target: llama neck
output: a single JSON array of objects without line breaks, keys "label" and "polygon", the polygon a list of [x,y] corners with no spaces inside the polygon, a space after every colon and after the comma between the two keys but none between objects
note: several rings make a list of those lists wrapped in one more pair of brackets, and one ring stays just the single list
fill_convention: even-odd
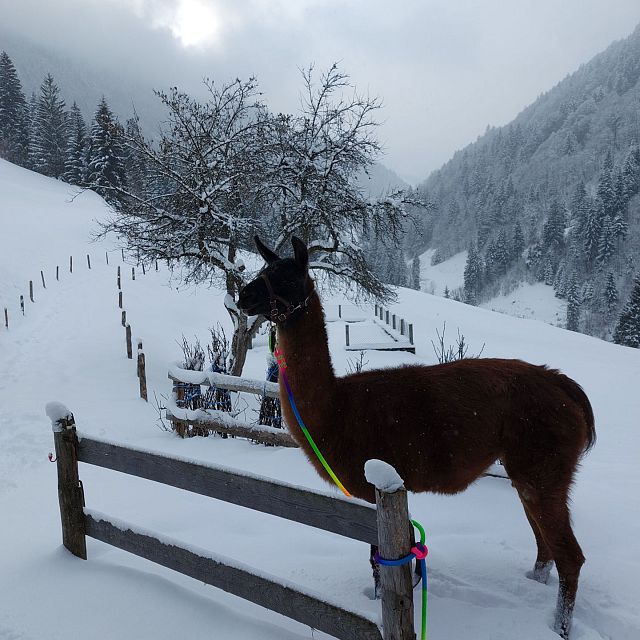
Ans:
[{"label": "llama neck", "polygon": [[328,339],[322,306],[315,290],[311,295],[308,307],[301,312],[293,321],[278,326],[277,339],[279,348],[283,351],[287,365],[286,372],[297,404],[302,412],[304,407],[316,415],[325,407],[330,406],[331,400],[327,397],[332,394],[336,379],[331,361],[328,345]]}]

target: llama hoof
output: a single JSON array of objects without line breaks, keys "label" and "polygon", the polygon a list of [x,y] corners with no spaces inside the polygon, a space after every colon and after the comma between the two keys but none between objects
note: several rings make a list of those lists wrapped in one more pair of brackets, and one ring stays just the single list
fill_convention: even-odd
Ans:
[{"label": "llama hoof", "polygon": [[530,579],[538,582],[543,584],[547,584],[550,574],[552,567],[553,569],[554,561],[549,561],[545,563],[540,563],[536,562],[533,570],[526,572],[526,577]]},{"label": "llama hoof", "polygon": [[564,640],[569,640],[570,632],[572,624],[572,608],[560,607],[556,612],[553,630]]}]

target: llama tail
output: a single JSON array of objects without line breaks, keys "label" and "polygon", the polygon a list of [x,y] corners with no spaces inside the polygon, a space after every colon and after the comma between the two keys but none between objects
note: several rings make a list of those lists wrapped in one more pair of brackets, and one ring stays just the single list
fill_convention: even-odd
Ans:
[{"label": "llama tail", "polygon": [[585,446],[583,452],[584,455],[594,446],[596,439],[595,420],[591,404],[586,394],[581,386],[576,382],[563,374],[559,374],[562,386],[565,391],[571,398],[575,402],[580,405],[583,411],[588,430]]}]

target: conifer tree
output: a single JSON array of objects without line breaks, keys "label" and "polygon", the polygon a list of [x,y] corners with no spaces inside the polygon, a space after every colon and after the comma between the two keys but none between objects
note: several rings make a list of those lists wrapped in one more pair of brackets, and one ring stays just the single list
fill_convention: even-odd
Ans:
[{"label": "conifer tree", "polygon": [[69,136],[67,148],[67,153],[65,165],[65,172],[63,177],[66,182],[79,186],[83,186],[85,182],[87,154],[87,143],[86,126],[82,115],[76,103],[74,101],[69,114]]},{"label": "conifer tree", "polygon": [[628,301],[619,317],[618,321],[614,334],[614,341],[615,343],[631,347],[640,348],[640,276],[635,279],[634,286]]},{"label": "conifer tree", "polygon": [[[124,147],[125,157],[125,171],[126,181],[131,192],[136,195],[143,195],[147,189],[148,181],[148,175],[147,165],[144,157],[140,150],[139,145],[135,146],[128,144]],[[142,133],[139,124],[139,120],[137,116],[127,120],[125,131],[125,140],[142,140]]]},{"label": "conifer tree", "polygon": [[445,285],[444,293],[444,297],[448,299],[450,298],[450,291],[447,285]]},{"label": "conifer tree", "polygon": [[411,287],[416,290],[420,290],[420,259],[417,255],[412,259],[411,278]]},{"label": "conifer tree", "polygon": [[616,201],[614,178],[613,160],[611,151],[607,151],[600,175],[596,194],[597,198],[603,206],[603,212],[605,216],[611,216],[615,213]]},{"label": "conifer tree", "polygon": [[578,291],[577,277],[575,273],[573,273],[569,281],[567,288],[567,314],[566,327],[568,330],[577,331],[579,330],[579,324],[580,302]]},{"label": "conifer tree", "polygon": [[516,261],[521,259],[525,246],[525,241],[523,232],[519,221],[517,221],[514,230],[513,239],[512,239],[510,255],[511,261]]},{"label": "conifer tree", "polygon": [[496,267],[496,272],[500,274],[504,274],[510,261],[509,258],[509,252],[507,238],[505,229],[504,228],[499,231],[494,250]]},{"label": "conifer tree", "polygon": [[598,244],[597,263],[602,267],[608,264],[615,252],[615,237],[612,228],[610,217],[605,217],[602,227]]},{"label": "conifer tree", "polygon": [[618,300],[618,294],[613,273],[609,270],[607,277],[603,293],[604,295],[604,302],[607,314],[611,315],[617,306]]},{"label": "conifer tree", "polygon": [[32,165],[35,170],[45,175],[56,178],[60,178],[64,174],[68,138],[66,113],[64,109],[65,103],[60,96],[59,88],[55,83],[52,75],[48,74],[42,84],[40,90],[35,117],[33,136],[30,147],[32,155]]},{"label": "conifer tree", "polygon": [[601,200],[597,200],[594,206],[591,207],[588,213],[586,229],[585,227],[583,241],[587,259],[591,264],[598,254],[599,246],[604,221],[606,217],[604,205]]},{"label": "conifer tree", "polygon": [[580,181],[577,186],[571,201],[570,210],[571,208],[571,217],[577,237],[584,238],[586,231],[591,205],[589,200],[584,182]]},{"label": "conifer tree", "polygon": [[564,244],[564,237],[565,221],[564,208],[558,200],[554,199],[551,204],[548,217],[543,228],[543,242],[546,250],[554,252],[558,251]]},{"label": "conifer tree", "polygon": [[0,55],[0,156],[16,164],[26,166],[28,159],[28,110],[26,101],[18,75],[12,61],[6,52],[2,51]]},{"label": "conifer tree", "polygon": [[91,129],[88,159],[87,176],[87,185],[108,200],[113,201],[117,199],[111,188],[123,188],[125,184],[125,154],[123,144],[123,129],[111,111],[103,96],[98,106]]},{"label": "conifer tree", "polygon": [[464,271],[464,293],[465,301],[470,304],[476,304],[481,284],[481,277],[482,269],[479,256],[475,244],[472,244],[469,249],[468,255]]}]

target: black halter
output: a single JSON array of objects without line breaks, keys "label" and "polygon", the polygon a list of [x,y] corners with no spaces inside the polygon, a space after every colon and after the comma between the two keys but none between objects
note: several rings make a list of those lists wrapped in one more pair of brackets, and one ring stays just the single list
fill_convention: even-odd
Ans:
[{"label": "black halter", "polygon": [[[304,300],[295,305],[283,297],[275,293],[266,273],[262,273],[261,276],[264,280],[269,294],[271,308],[270,315],[271,322],[285,322],[296,311],[308,307],[311,296],[315,289],[313,284],[310,292]],[[278,310],[278,302],[282,303],[285,307],[284,313]]]}]

